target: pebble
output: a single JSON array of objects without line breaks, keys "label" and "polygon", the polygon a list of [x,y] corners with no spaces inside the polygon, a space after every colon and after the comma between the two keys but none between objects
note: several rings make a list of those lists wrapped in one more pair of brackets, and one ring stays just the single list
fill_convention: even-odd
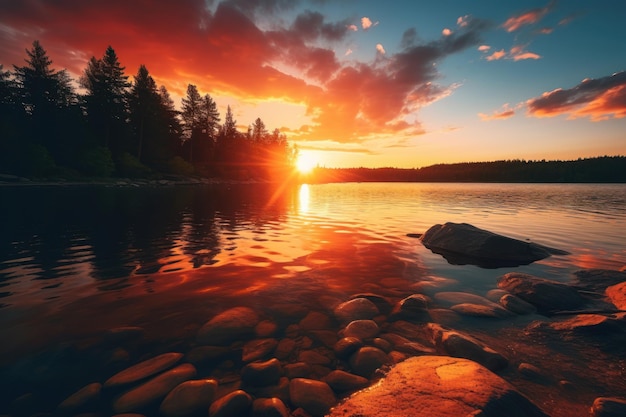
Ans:
[{"label": "pebble", "polygon": [[252,405],[252,398],[249,394],[242,390],[236,390],[220,398],[211,404],[209,411],[209,417],[239,417],[247,414]]},{"label": "pebble", "polygon": [[365,298],[356,298],[340,304],[334,310],[334,314],[338,321],[342,323],[348,323],[355,320],[366,319],[371,319],[379,315],[380,311],[373,302]]},{"label": "pebble", "polygon": [[349,323],[346,327],[343,332],[344,337],[354,337],[363,340],[372,338],[378,335],[380,331],[379,326],[372,320],[356,320]]},{"label": "pebble", "polygon": [[206,365],[224,356],[229,353],[229,349],[225,347],[217,346],[199,346],[190,350],[185,356],[186,361],[190,362],[196,366],[201,366]]},{"label": "pebble", "polygon": [[162,415],[166,417],[182,417],[207,410],[216,397],[217,393],[218,383],[215,379],[204,379],[202,380],[192,380],[183,382],[174,388],[165,398],[161,404],[159,410]]},{"label": "pebble", "polygon": [[533,314],[537,312],[537,308],[533,305],[512,294],[504,294],[499,300],[499,302],[503,307],[512,312],[520,315]]},{"label": "pebble", "polygon": [[64,413],[75,412],[82,409],[86,406],[96,403],[100,399],[100,395],[102,387],[101,383],[91,383],[71,395],[62,402],[59,405],[57,409],[60,413]]},{"label": "pebble", "polygon": [[492,305],[485,305],[469,303],[462,303],[455,305],[450,308],[455,312],[462,315],[475,317],[494,318],[502,318],[509,317],[513,314],[496,304]]},{"label": "pebble", "polygon": [[197,334],[197,340],[199,344],[206,345],[219,345],[217,346],[227,345],[236,340],[242,337],[253,334],[255,328],[259,322],[259,316],[255,311],[247,307],[236,307],[225,311],[212,318],[201,327]]},{"label": "pebble", "polygon": [[337,398],[328,384],[322,381],[300,378],[296,378],[291,380],[289,389],[291,402],[295,406],[303,409],[314,417],[321,417],[326,415],[337,402]]},{"label": "pebble", "polygon": [[241,372],[241,378],[243,383],[247,385],[258,386],[263,386],[275,384],[278,382],[282,373],[282,367],[279,360],[275,358],[262,362],[256,362],[250,363],[244,366]]},{"label": "pebble", "polygon": [[300,352],[298,356],[298,361],[307,363],[311,365],[328,365],[332,362],[330,358],[314,350],[306,350]]},{"label": "pebble", "polygon": [[278,398],[258,398],[253,401],[252,408],[252,415],[255,417],[289,417],[289,412],[283,401]]},{"label": "pebble", "polygon": [[284,360],[288,358],[294,350],[296,346],[296,342],[294,339],[286,338],[280,340],[274,352],[275,357],[281,360]]},{"label": "pebble", "polygon": [[377,348],[369,346],[366,346],[361,348],[354,354],[350,357],[350,365],[354,373],[367,378],[371,377],[373,373],[384,365],[390,363],[390,360],[385,352]]},{"label": "pebble", "polygon": [[145,361],[141,362],[114,375],[104,383],[104,388],[110,388],[133,384],[172,367],[183,358],[183,354],[171,352],[160,355]]},{"label": "pebble", "polygon": [[278,340],[271,338],[264,339],[256,339],[248,342],[243,346],[242,357],[242,361],[246,363],[261,359],[272,353],[278,345]]},{"label": "pebble", "polygon": [[278,329],[278,325],[274,322],[270,320],[264,320],[259,322],[255,328],[255,333],[257,337],[262,338],[268,338],[273,336],[277,333]]},{"label": "pebble", "polygon": [[335,355],[340,358],[346,358],[351,355],[363,346],[363,342],[359,339],[355,337],[344,337],[335,344],[333,348]]},{"label": "pebble", "polygon": [[369,381],[367,378],[357,375],[341,370],[333,370],[322,379],[335,391],[338,392],[352,391],[364,388],[369,385]]},{"label": "pebble", "polygon": [[285,364],[284,369],[285,374],[289,379],[298,378],[307,378],[311,376],[312,370],[311,366],[305,362],[294,362],[296,363]]},{"label": "pebble", "polygon": [[114,401],[113,405],[113,409],[116,413],[133,412],[139,411],[149,405],[166,396],[170,391],[181,383],[194,377],[196,373],[195,367],[190,364],[183,364],[155,377],[123,394]]}]

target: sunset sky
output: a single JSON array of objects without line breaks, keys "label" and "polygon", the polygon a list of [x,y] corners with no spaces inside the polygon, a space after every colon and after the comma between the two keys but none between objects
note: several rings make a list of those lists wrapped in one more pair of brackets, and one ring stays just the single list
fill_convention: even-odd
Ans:
[{"label": "sunset sky", "polygon": [[319,165],[331,167],[419,167],[431,164],[506,159],[568,159],[606,155],[626,155],[626,1],[620,0],[503,1],[499,0],[376,1],[364,0],[232,0],[228,1],[182,0],[171,1],[139,0],[0,0],[0,62],[6,70],[22,64],[34,40],[39,40],[58,69],[65,68],[77,79],[91,56],[101,57],[108,45],[112,45],[131,78],[144,63],[158,84],[166,86],[178,104],[189,83],[196,84],[201,93],[209,93],[217,102],[222,118],[229,104],[242,131],[259,116],[270,129],[279,128]]}]

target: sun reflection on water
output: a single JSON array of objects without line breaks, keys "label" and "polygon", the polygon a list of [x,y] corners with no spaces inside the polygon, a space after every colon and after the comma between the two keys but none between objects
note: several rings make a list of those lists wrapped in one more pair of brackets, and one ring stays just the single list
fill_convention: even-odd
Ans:
[{"label": "sun reflection on water", "polygon": [[299,214],[307,214],[310,209],[310,188],[308,184],[302,184],[299,190],[298,199],[299,205],[298,203]]}]

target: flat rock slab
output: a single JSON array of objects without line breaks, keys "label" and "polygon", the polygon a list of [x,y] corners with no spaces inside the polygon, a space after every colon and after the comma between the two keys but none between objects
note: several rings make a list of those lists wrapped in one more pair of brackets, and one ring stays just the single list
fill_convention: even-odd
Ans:
[{"label": "flat rock slab", "polygon": [[483,417],[547,417],[547,415],[520,393],[509,383],[477,363],[469,360],[444,356],[422,356],[408,359],[395,366],[380,383],[355,394],[332,410],[330,417],[418,416],[441,417],[453,417],[475,415]]},{"label": "flat rock slab", "polygon": [[420,238],[422,244],[433,252],[442,255],[450,264],[459,265],[470,264],[485,268],[509,267],[528,264],[548,257],[553,254],[567,254],[567,252],[530,242],[523,241],[500,235],[474,226],[466,223],[449,223],[437,224],[428,229]]}]

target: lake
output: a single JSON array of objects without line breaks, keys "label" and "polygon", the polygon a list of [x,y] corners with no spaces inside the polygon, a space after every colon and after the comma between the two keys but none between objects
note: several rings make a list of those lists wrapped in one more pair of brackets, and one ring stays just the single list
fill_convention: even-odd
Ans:
[{"label": "lake", "polygon": [[[60,186],[0,187],[0,323],[3,341],[0,351],[2,365],[67,343],[89,346],[89,341],[108,329],[123,326],[141,326],[149,336],[151,350],[159,352],[189,344],[200,325],[226,308],[241,305],[264,307],[274,304],[295,304],[315,308],[327,307],[356,293],[369,292],[401,297],[422,281],[446,279],[454,284],[449,289],[484,295],[503,273],[517,271],[567,283],[575,270],[586,268],[624,269],[626,263],[626,184],[343,183],[293,186],[282,189],[262,184],[152,187]],[[431,225],[447,222],[466,222],[490,231],[568,251],[570,255],[553,256],[530,265],[512,268],[484,269],[469,265],[451,265],[406,234],[425,232]]]}]

